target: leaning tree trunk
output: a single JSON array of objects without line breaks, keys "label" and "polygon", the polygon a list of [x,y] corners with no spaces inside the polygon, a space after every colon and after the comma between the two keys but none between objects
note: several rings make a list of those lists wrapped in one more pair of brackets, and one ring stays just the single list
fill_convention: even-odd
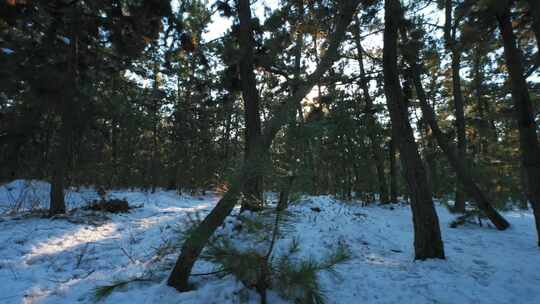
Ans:
[{"label": "leaning tree trunk", "polygon": [[524,73],[522,55],[516,43],[516,39],[513,30],[510,15],[510,7],[507,5],[496,12],[504,48],[504,54],[510,80],[512,99],[515,106],[515,111],[518,128],[522,163],[527,175],[527,195],[534,213],[538,238],[538,246],[540,246],[540,148],[537,136],[537,125],[534,118],[534,111]]},{"label": "leaning tree trunk", "polygon": [[[239,20],[239,36],[238,40],[241,54],[239,65],[242,94],[245,110],[246,129],[245,134],[245,159],[252,157],[257,149],[256,145],[261,134],[261,121],[259,109],[260,99],[257,89],[257,85],[254,72],[254,43],[253,30],[251,24],[252,20],[250,2],[249,0],[239,0],[237,9]],[[251,173],[246,182],[243,189],[244,198],[242,202],[242,210],[259,210],[261,206],[263,198],[262,179],[262,169],[259,164],[255,164],[250,169]]]},{"label": "leaning tree trunk", "polygon": [[[464,190],[474,199],[478,206],[491,221],[499,230],[503,230],[509,227],[509,223],[494,209],[489,201],[480,188],[474,180],[470,172],[464,163],[459,161],[460,154],[457,152],[455,147],[448,139],[439,127],[436,118],[435,112],[429,104],[420,78],[422,69],[418,62],[418,50],[415,46],[419,43],[410,43],[409,51],[405,57],[411,67],[410,76],[414,83],[417,96],[419,100],[423,116],[428,123],[440,147],[448,159],[450,164],[457,174],[458,180],[461,184]],[[408,37],[403,23],[401,28],[403,37]]]},{"label": "leaning tree trunk", "polygon": [[465,191],[474,198],[478,206],[499,230],[503,230],[509,227],[509,223],[494,209],[489,201],[473,178],[465,163],[459,161],[460,155],[456,148],[438,126],[436,115],[433,109],[429,104],[421,81],[421,74],[423,69],[419,62],[419,51],[418,46],[421,44],[416,41],[408,41],[406,22],[402,22],[400,26],[400,30],[407,46],[406,47],[409,51],[405,54],[405,58],[411,69],[409,75],[412,78],[423,115],[430,127],[439,145],[447,157],[452,168],[456,171],[458,179]]},{"label": "leaning tree trunk", "polygon": [[193,266],[209,239],[230,213],[236,204],[243,186],[248,178],[249,168],[263,160],[254,156],[264,157],[268,156],[273,139],[291,115],[291,111],[296,111],[296,106],[311,90],[315,84],[331,66],[337,57],[338,48],[345,35],[345,31],[352,19],[360,0],[351,0],[342,2],[336,22],[335,31],[329,37],[328,49],[317,68],[298,89],[278,109],[266,125],[263,134],[256,143],[259,150],[246,159],[244,164],[233,180],[231,186],[227,192],[203,221],[190,235],[183,243],[180,255],[166,283],[180,291],[186,291],[190,289],[189,278]]},{"label": "leaning tree trunk", "polygon": [[408,112],[398,75],[397,56],[398,24],[401,17],[401,8],[398,0],[385,0],[385,18],[383,62],[384,85],[387,105],[390,112],[393,134],[393,139],[398,141],[402,163],[404,168],[408,189],[411,196],[411,207],[413,215],[415,259],[445,258],[443,244],[438,219],[432,198],[432,193],[427,180],[426,172],[418,151],[417,145],[414,139],[413,131],[409,122]]}]

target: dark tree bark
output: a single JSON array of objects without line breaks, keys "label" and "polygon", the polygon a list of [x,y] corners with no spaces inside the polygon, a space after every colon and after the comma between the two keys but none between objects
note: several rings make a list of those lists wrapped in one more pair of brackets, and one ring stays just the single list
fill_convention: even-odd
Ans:
[{"label": "dark tree bark", "polygon": [[[249,0],[239,0],[237,5],[239,21],[239,35],[238,39],[241,55],[239,63],[240,76],[243,101],[244,101],[246,126],[245,133],[245,159],[251,157],[258,149],[256,145],[261,134],[261,122],[259,106],[260,102],[260,98],[257,87],[254,70],[254,39],[253,35],[251,9]],[[263,199],[263,184],[261,164],[255,164],[251,169],[251,175],[246,182],[243,189],[244,198],[242,202],[242,210],[259,210]]]},{"label": "dark tree bark", "polygon": [[[489,201],[473,178],[465,163],[459,161],[459,154],[456,148],[449,140],[439,127],[436,118],[435,112],[429,104],[422,84],[420,76],[422,72],[422,69],[418,62],[419,56],[417,47],[418,43],[412,43],[406,47],[408,51],[405,56],[411,68],[411,70],[409,74],[413,81],[417,96],[419,100],[423,116],[429,125],[439,145],[448,159],[450,164],[457,174],[458,180],[470,196],[473,197],[478,206],[491,221],[499,230],[503,230],[509,227],[509,223],[494,209]],[[408,42],[406,30],[402,24],[401,29],[403,38]]]},{"label": "dark tree bark", "polygon": [[509,75],[513,103],[514,103],[519,135],[522,164],[526,172],[528,198],[534,213],[538,238],[538,246],[540,246],[540,147],[538,141],[537,132],[538,128],[534,118],[534,111],[524,73],[522,54],[516,43],[516,38],[513,31],[510,12],[509,1],[505,5],[499,6],[496,11],[496,15],[501,33],[504,49],[504,55]]},{"label": "dark tree bark", "polygon": [[364,67],[363,56],[364,51],[361,44],[360,33],[360,26],[359,19],[357,16],[356,21],[356,25],[353,32],[355,37],[355,41],[357,46],[357,51],[360,73],[360,84],[363,94],[363,99],[365,103],[364,111],[367,119],[366,120],[368,134],[371,144],[371,152],[375,165],[377,176],[380,199],[381,203],[385,204],[390,202],[388,186],[384,170],[385,169],[384,162],[384,155],[381,146],[381,140],[379,132],[379,128],[374,114],[375,112],[372,99],[370,95],[368,86],[369,80],[366,76]]},{"label": "dark tree bark", "polygon": [[[461,58],[460,51],[457,47],[453,47],[452,52],[452,76],[453,90],[454,107],[456,119],[457,147],[458,161],[463,163],[464,167],[467,162],[466,159],[466,148],[467,144],[465,126],[464,104],[461,89],[461,78],[459,74],[461,63]],[[459,212],[465,212],[465,194],[458,180],[456,181],[457,185],[456,186],[455,200],[454,211]]]},{"label": "dark tree bark", "polygon": [[384,85],[387,104],[390,112],[392,127],[393,139],[397,141],[399,145],[400,154],[405,173],[408,189],[411,196],[411,207],[413,215],[415,259],[445,258],[438,218],[432,199],[432,193],[428,183],[426,172],[420,157],[409,120],[407,107],[405,103],[403,93],[398,75],[397,56],[398,25],[402,15],[399,0],[385,0],[385,18],[383,62]]},{"label": "dark tree bark", "polygon": [[[458,162],[462,162],[461,166],[465,166],[466,162],[466,135],[465,126],[464,103],[461,88],[461,78],[459,73],[461,66],[461,49],[456,37],[456,33],[458,22],[457,20],[452,21],[452,0],[445,0],[445,14],[446,18],[445,23],[445,44],[451,55],[452,85],[452,93],[454,105],[457,140],[457,144]],[[465,212],[465,196],[463,190],[459,181],[456,181],[455,203],[453,210],[456,212]]]},{"label": "dark tree bark", "polygon": [[69,155],[69,146],[71,142],[71,136],[72,128],[71,123],[69,104],[72,102],[66,99],[61,106],[61,126],[59,134],[59,142],[55,150],[52,169],[51,182],[49,216],[52,216],[65,213],[66,207],[64,197],[65,182]]},{"label": "dark tree bark", "polygon": [[77,108],[75,103],[76,99],[78,80],[78,55],[77,51],[78,45],[78,28],[76,26],[71,29],[70,41],[72,41],[67,58],[65,72],[63,76],[64,89],[54,93],[57,98],[57,109],[61,122],[59,134],[60,137],[58,145],[54,150],[52,169],[50,197],[49,216],[65,213],[66,209],[64,194],[65,184],[68,167],[68,163],[71,158],[70,147],[72,141],[74,122]]},{"label": "dark tree bark", "polygon": [[275,136],[286,122],[292,111],[296,111],[296,106],[311,90],[315,84],[331,66],[337,58],[338,48],[345,35],[346,30],[352,19],[360,0],[341,1],[339,12],[337,16],[335,30],[329,37],[329,45],[327,50],[316,70],[308,76],[306,81],[279,107],[264,128],[264,132],[254,146],[261,150],[253,152],[246,160],[244,164],[234,178],[228,191],[203,221],[190,235],[182,245],[181,253],[166,283],[180,291],[186,291],[190,289],[189,278],[193,266],[210,238],[215,231],[224,221],[236,204],[243,186],[248,178],[249,168],[268,155],[271,144]]}]

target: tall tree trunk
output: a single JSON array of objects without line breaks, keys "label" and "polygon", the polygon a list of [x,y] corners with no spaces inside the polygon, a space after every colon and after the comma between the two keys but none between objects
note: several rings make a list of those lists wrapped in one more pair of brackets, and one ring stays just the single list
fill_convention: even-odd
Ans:
[{"label": "tall tree trunk", "polygon": [[[460,165],[466,166],[466,134],[465,127],[464,104],[461,88],[461,78],[459,73],[461,66],[461,52],[460,47],[456,38],[456,32],[458,24],[456,20],[453,21],[457,24],[453,24],[452,17],[452,11],[453,9],[451,0],[445,0],[445,14],[446,18],[445,23],[445,42],[446,48],[450,51],[451,59],[452,81],[452,92],[454,105],[457,140],[457,145],[458,161],[464,163]],[[460,183],[456,180],[455,202],[453,210],[456,212],[465,212],[465,196]]]},{"label": "tall tree trunk", "polygon": [[50,199],[49,216],[65,213],[66,207],[64,197],[65,182],[68,168],[68,163],[71,157],[70,148],[72,141],[75,111],[76,109],[75,105],[78,80],[78,55],[77,51],[78,47],[78,26],[72,28],[71,36],[69,34],[70,44],[69,53],[66,66],[64,81],[65,89],[56,93],[59,100],[58,108],[61,120],[59,144],[54,151],[51,182]]},{"label": "tall tree trunk", "polygon": [[409,120],[408,113],[398,75],[397,56],[398,24],[401,17],[401,8],[398,0],[385,0],[385,20],[383,58],[384,87],[388,108],[390,112],[393,134],[393,139],[397,140],[399,145],[401,158],[411,199],[411,207],[413,215],[415,259],[445,258],[438,218],[432,199],[432,193],[427,180],[426,172],[420,157]]},{"label": "tall tree trunk", "polygon": [[[461,60],[461,56],[460,51],[457,46],[452,46],[452,80],[454,107],[456,119],[457,146],[458,160],[464,166],[466,166],[466,148],[467,144],[466,140],[465,121],[463,96],[461,90],[460,64]],[[465,212],[465,194],[459,181],[456,181],[456,187],[454,211],[459,212]]]},{"label": "tall tree trunk", "polygon": [[338,48],[345,35],[346,30],[352,19],[360,0],[350,0],[341,2],[339,12],[337,16],[335,30],[329,37],[328,49],[315,71],[307,77],[306,82],[277,109],[275,113],[265,126],[264,132],[258,141],[256,147],[260,147],[260,151],[249,156],[232,182],[228,191],[203,221],[190,235],[182,245],[181,253],[166,283],[180,291],[186,291],[190,289],[189,278],[193,266],[209,239],[230,213],[236,204],[240,194],[240,190],[247,179],[248,168],[261,160],[254,156],[266,157],[269,153],[269,149],[275,136],[286,122],[292,111],[296,111],[296,106],[311,90],[315,84],[331,66],[337,58]]},{"label": "tall tree trunk", "polygon": [[[254,70],[254,39],[253,35],[251,9],[249,0],[239,0],[237,9],[239,20],[239,47],[242,54],[239,64],[241,83],[243,102],[244,100],[246,126],[245,133],[245,159],[250,158],[258,149],[256,145],[261,134],[261,122],[259,105],[260,101]],[[252,171],[245,184],[243,190],[244,198],[242,202],[242,210],[259,210],[263,199],[263,185],[261,164],[254,164],[250,170]]]},{"label": "tall tree trunk", "polygon": [[72,127],[70,121],[71,121],[68,104],[72,102],[71,100],[64,100],[61,106],[61,122],[58,146],[55,148],[52,171],[51,182],[50,199],[49,216],[52,216],[65,213],[66,207],[64,197],[65,182],[69,157],[69,146],[71,142],[71,137]]},{"label": "tall tree trunk", "polygon": [[536,226],[538,238],[538,246],[540,246],[540,148],[537,136],[537,126],[534,117],[533,105],[531,101],[527,84],[524,76],[524,72],[522,55],[516,44],[516,40],[511,23],[509,3],[507,2],[503,7],[499,7],[496,13],[503,42],[505,59],[509,75],[513,104],[514,102],[518,128],[522,162],[526,172],[528,184],[526,188],[528,193],[528,198],[532,207],[536,222]]},{"label": "tall tree trunk", "polygon": [[377,175],[380,198],[381,203],[389,203],[390,200],[388,190],[388,186],[384,170],[384,155],[381,146],[381,140],[379,132],[379,127],[374,114],[375,110],[373,106],[373,102],[369,92],[368,84],[369,80],[366,76],[363,61],[363,50],[360,37],[360,22],[358,17],[356,17],[356,25],[353,32],[355,37],[355,41],[357,45],[357,51],[360,73],[360,86],[362,90],[365,104],[364,113],[365,111],[368,134],[371,144],[371,152],[375,165]]}]

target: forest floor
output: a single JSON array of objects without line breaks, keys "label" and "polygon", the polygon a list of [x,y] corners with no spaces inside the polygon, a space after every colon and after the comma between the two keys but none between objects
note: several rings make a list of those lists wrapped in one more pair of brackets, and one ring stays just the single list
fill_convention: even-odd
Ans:
[{"label": "forest floor", "polygon": [[[191,219],[204,216],[220,198],[215,194],[197,197],[179,195],[170,191],[159,191],[153,194],[139,191],[111,191],[108,197],[123,198],[136,208],[125,214],[108,214],[77,211],[66,217],[48,219],[35,212],[24,212],[30,207],[34,209],[47,204],[48,184],[41,182],[16,181],[0,187],[0,265],[0,303],[94,303],[94,288],[123,280],[143,277],[150,272],[160,274],[161,281],[137,281],[115,290],[99,303],[240,303],[242,298],[246,303],[258,303],[258,294],[243,291],[243,285],[230,275],[224,277],[210,276],[193,277],[198,289],[180,294],[163,283],[168,271],[163,265],[174,261],[178,253],[165,250],[168,244],[177,243],[179,231]],[[322,272],[319,278],[329,303],[540,303],[540,249],[535,246],[534,220],[530,211],[508,211],[503,214],[513,226],[501,233],[485,223],[482,227],[470,224],[454,229],[448,227],[454,216],[442,205],[437,206],[447,256],[447,260],[413,261],[411,209],[405,205],[363,207],[357,202],[341,202],[327,196],[307,197],[290,207],[290,226],[278,241],[278,248],[285,246],[295,237],[300,243],[300,256],[320,258],[339,243],[349,246],[352,258],[336,268],[338,276]],[[68,208],[73,209],[84,205],[98,196],[91,188],[67,193]],[[216,269],[216,265],[201,260],[195,265],[194,272],[203,273]],[[272,291],[269,295],[269,303],[286,303]],[[8,214],[18,207],[19,212]]]}]

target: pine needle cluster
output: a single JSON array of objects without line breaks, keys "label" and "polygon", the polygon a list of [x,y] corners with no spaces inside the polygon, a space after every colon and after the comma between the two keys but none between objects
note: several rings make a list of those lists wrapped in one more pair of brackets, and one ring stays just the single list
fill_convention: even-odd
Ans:
[{"label": "pine needle cluster", "polygon": [[[245,244],[237,244],[226,236],[222,236],[208,246],[203,258],[220,266],[223,275],[230,274],[234,275],[246,288],[256,290],[261,296],[261,303],[266,303],[266,291],[270,289],[275,291],[284,298],[294,303],[305,304],[323,304],[327,302],[324,292],[320,285],[318,277],[321,272],[327,272],[339,279],[335,267],[339,264],[350,260],[349,248],[344,244],[340,242],[337,247],[320,260],[311,257],[307,258],[299,258],[300,248],[300,241],[294,237],[286,249],[280,251],[274,250],[272,243],[269,250],[264,252],[259,245],[245,248]],[[263,237],[258,235],[268,235],[269,228],[268,221],[252,217],[239,216],[239,219],[250,234],[255,235],[257,245]],[[288,219],[278,223],[281,229],[282,223],[288,223]],[[262,216],[267,218],[267,214]]]}]

